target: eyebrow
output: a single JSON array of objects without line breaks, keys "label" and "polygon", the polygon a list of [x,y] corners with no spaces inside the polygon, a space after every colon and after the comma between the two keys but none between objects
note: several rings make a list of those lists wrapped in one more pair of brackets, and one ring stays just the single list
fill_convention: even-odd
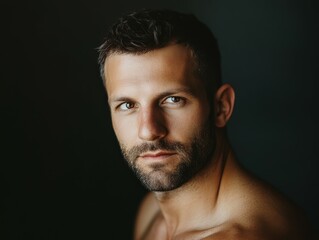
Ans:
[{"label": "eyebrow", "polygon": [[157,98],[162,98],[169,95],[173,95],[179,93],[185,93],[192,96],[195,96],[194,91],[193,92],[190,88],[186,87],[182,87],[180,88],[172,89],[168,91],[166,91],[162,93],[157,95]]},{"label": "eyebrow", "polygon": [[[194,91],[187,87],[183,87],[179,88],[171,89],[170,90],[163,92],[154,97],[160,99],[167,96],[172,95],[183,92],[184,93],[189,94],[187,95],[195,96]],[[113,97],[108,100],[109,104],[117,102],[130,102],[134,101],[132,98],[124,96],[116,96],[114,97]]]},{"label": "eyebrow", "polygon": [[132,102],[133,100],[132,98],[126,97],[122,96],[124,97],[117,97],[109,99],[108,102],[109,104],[117,102]]}]

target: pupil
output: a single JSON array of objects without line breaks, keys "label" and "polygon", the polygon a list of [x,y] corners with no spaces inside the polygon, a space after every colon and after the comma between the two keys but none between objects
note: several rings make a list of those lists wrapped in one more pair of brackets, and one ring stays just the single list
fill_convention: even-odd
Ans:
[{"label": "pupil", "polygon": [[172,97],[172,101],[174,102],[178,102],[179,100],[179,98],[177,97]]}]

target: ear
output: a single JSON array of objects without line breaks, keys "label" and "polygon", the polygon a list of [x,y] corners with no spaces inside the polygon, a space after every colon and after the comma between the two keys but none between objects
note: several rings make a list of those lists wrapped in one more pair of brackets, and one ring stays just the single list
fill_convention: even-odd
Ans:
[{"label": "ear", "polygon": [[228,84],[224,84],[216,91],[215,98],[215,123],[216,127],[220,127],[220,128],[224,127],[231,116],[233,110],[235,99],[235,93],[233,88]]}]

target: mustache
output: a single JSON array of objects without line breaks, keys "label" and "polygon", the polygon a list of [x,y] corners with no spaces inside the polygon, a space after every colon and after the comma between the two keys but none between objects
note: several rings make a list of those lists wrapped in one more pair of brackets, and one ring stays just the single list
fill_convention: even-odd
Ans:
[{"label": "mustache", "polygon": [[174,141],[169,141],[162,139],[155,142],[149,143],[143,143],[137,146],[132,147],[131,149],[127,149],[123,146],[121,145],[122,152],[125,158],[129,160],[134,161],[142,154],[149,151],[164,150],[169,151],[186,152],[186,148],[182,143]]}]

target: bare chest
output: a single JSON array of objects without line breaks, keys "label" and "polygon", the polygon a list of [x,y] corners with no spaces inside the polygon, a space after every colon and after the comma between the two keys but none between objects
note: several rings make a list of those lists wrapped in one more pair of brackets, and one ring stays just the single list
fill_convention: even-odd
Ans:
[{"label": "bare chest", "polygon": [[194,231],[190,231],[173,236],[169,237],[167,226],[163,218],[159,215],[155,217],[151,223],[141,239],[142,240],[196,240],[205,239],[215,233],[220,229],[217,228],[211,228],[206,230]]}]

